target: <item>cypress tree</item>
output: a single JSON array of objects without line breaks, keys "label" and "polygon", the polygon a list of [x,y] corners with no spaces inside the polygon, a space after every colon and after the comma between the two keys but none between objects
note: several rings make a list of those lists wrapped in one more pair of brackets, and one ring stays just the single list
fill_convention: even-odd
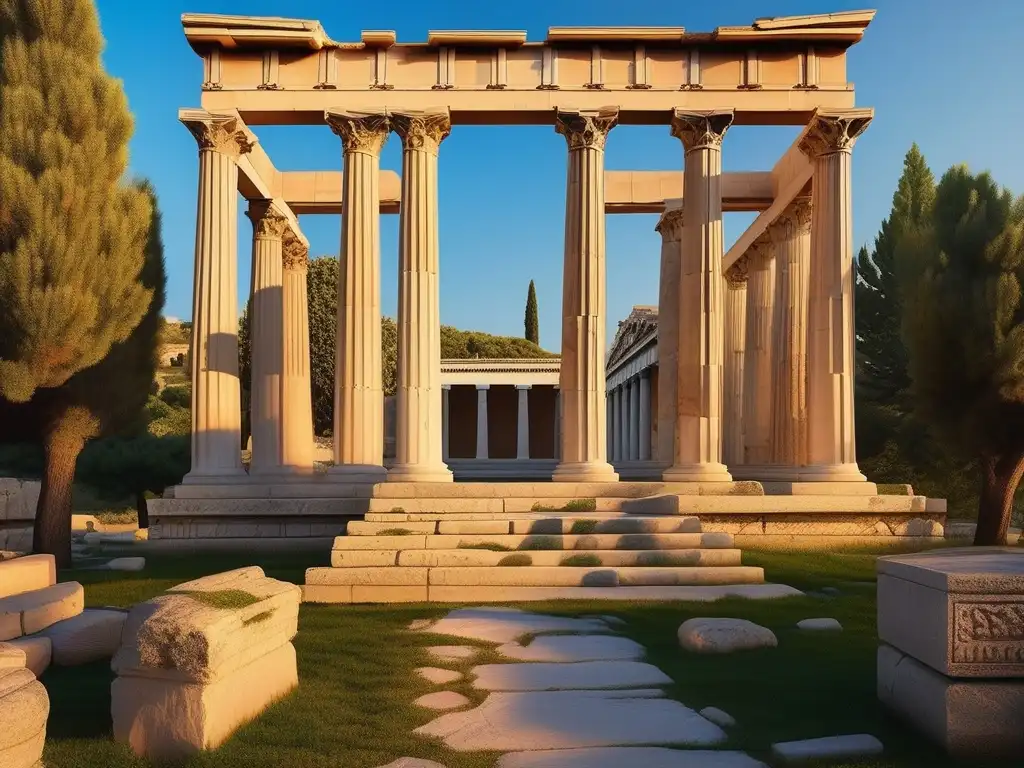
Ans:
[{"label": "cypress tree", "polygon": [[27,403],[37,389],[61,387],[72,375],[101,361],[113,345],[126,339],[150,304],[151,294],[138,280],[151,210],[144,191],[123,183],[132,124],[121,82],[104,74],[100,58],[103,42],[92,0],[0,0],[0,301],[0,395],[10,401]]},{"label": "cypress tree", "polygon": [[532,279],[529,284],[525,315],[525,338],[532,343],[539,345],[539,331],[538,308],[534,282]]},{"label": "cypress tree", "polygon": [[933,210],[925,227],[905,234],[896,253],[903,264],[900,287],[905,298],[902,330],[908,353],[914,405],[923,421],[930,425],[951,451],[979,461],[981,486],[975,545],[1003,545],[1012,512],[1014,495],[1024,470],[1024,306],[1021,299],[1024,276],[1024,201],[999,188],[986,173],[974,176],[963,166],[950,168],[938,185]]}]

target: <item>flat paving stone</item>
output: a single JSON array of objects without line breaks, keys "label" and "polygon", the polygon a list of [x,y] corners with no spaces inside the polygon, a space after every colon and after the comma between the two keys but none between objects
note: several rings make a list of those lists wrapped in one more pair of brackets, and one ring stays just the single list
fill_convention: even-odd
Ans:
[{"label": "flat paving stone", "polygon": [[767,768],[765,764],[740,752],[697,750],[684,751],[657,747],[609,747],[597,748],[518,752],[502,755],[495,768],[622,768],[626,767],[647,768]]},{"label": "flat paving stone", "polygon": [[471,646],[457,645],[447,645],[443,646],[433,646],[426,649],[429,654],[437,659],[448,660],[462,660],[470,658],[478,654],[479,649]]},{"label": "flat paving stone", "polygon": [[611,626],[625,626],[627,622],[623,619],[619,617],[610,615],[586,615],[579,618],[587,619],[591,619],[603,621]]},{"label": "flat paving stone", "polygon": [[[510,751],[533,750],[560,750],[589,747],[648,745],[714,746],[728,739],[723,730],[675,700],[646,697],[632,698],[622,692],[587,691],[555,691],[551,692],[492,693],[480,706],[461,712],[445,714],[414,731],[420,735],[441,738],[448,747],[460,752],[489,750]],[[648,765],[644,763],[623,763],[622,765]]]},{"label": "flat paving stone", "polygon": [[440,691],[421,696],[413,702],[415,705],[432,710],[442,711],[456,709],[463,707],[470,704],[470,700],[461,694],[451,691]]},{"label": "flat paving stone", "polygon": [[802,620],[797,623],[797,627],[802,630],[815,631],[842,631],[843,627],[839,621],[833,618],[811,618]]},{"label": "flat paving stone", "polygon": [[630,688],[648,687],[671,684],[672,680],[658,668],[650,664],[633,661],[594,661],[568,664],[550,663],[489,664],[474,667],[470,672],[477,677],[473,682],[473,687],[479,690],[496,691],[543,691]]},{"label": "flat paving stone", "polygon": [[511,659],[534,662],[578,662],[604,660],[637,660],[643,658],[645,651],[643,646],[627,638],[605,635],[556,635],[537,637],[526,646],[513,642],[500,646],[497,650],[499,654]]},{"label": "flat paving stone", "polygon": [[736,725],[736,720],[726,712],[716,707],[707,707],[699,711],[699,714],[706,719],[724,728],[732,727]]},{"label": "flat paving stone", "polygon": [[462,673],[456,671],[434,667],[423,667],[415,669],[416,673],[429,682],[436,684],[447,684],[459,680],[463,677]]},{"label": "flat paving stone", "polygon": [[493,607],[456,609],[431,626],[428,631],[432,633],[499,643],[507,643],[523,636],[554,632],[607,633],[610,627],[602,620],[554,616],[531,613],[517,609]]},{"label": "flat paving stone", "polygon": [[379,768],[445,768],[447,767],[434,761],[416,758],[407,757],[403,757]]},{"label": "flat paving stone", "polygon": [[855,734],[777,743],[772,745],[772,755],[787,763],[813,760],[830,759],[852,759],[881,754],[884,750],[883,744],[874,736],[867,734]]}]

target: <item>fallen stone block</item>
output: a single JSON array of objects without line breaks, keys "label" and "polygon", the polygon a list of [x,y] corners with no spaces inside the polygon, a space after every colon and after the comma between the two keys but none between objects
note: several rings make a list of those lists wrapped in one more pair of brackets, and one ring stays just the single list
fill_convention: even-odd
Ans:
[{"label": "fallen stone block", "polygon": [[40,635],[15,639],[0,643],[0,668],[26,668],[34,674],[38,679],[50,665],[52,657],[52,647],[49,639]]},{"label": "fallen stone block", "polygon": [[0,641],[8,640],[42,631],[56,622],[76,616],[82,612],[84,605],[84,592],[81,584],[74,582],[63,582],[54,585],[6,597],[0,599]]},{"label": "fallen stone block", "polygon": [[144,557],[123,557],[113,559],[106,563],[106,569],[116,571],[137,572],[143,570],[146,562]]},{"label": "fallen stone block", "polygon": [[29,670],[24,668],[0,668],[0,766],[7,768],[33,768],[41,759],[44,747],[46,723],[49,712],[49,699],[44,687]]},{"label": "fallen stone block", "polygon": [[23,556],[0,562],[0,598],[7,597],[52,586],[56,583],[56,569],[54,556],[45,554]]},{"label": "fallen stone block", "polygon": [[126,611],[107,609],[87,609],[77,616],[58,622],[40,633],[50,640],[53,650],[53,663],[62,666],[72,666],[89,663],[96,660],[112,658],[120,646],[122,630],[128,615]]},{"label": "fallen stone block", "polygon": [[681,646],[686,650],[702,653],[727,653],[735,651],[777,646],[778,642],[776,636],[771,630],[746,620],[730,618],[696,618],[685,621],[680,627],[677,634]]},{"label": "fallen stone block", "polygon": [[772,755],[786,763],[816,760],[849,760],[881,754],[885,748],[876,737],[866,734],[855,734],[777,743],[772,745]]},{"label": "fallen stone block", "polygon": [[509,753],[500,758],[495,768],[712,768],[768,768],[763,763],[739,752],[699,750],[677,750],[660,747],[605,747],[599,748],[548,750]]}]

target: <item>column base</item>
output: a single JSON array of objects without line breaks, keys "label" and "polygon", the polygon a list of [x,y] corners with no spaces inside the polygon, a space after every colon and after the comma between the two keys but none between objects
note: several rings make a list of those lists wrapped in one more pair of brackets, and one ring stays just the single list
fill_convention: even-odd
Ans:
[{"label": "column base", "polygon": [[724,464],[716,463],[699,463],[695,464],[674,465],[665,470],[662,476],[663,482],[732,482],[733,478]]},{"label": "column base", "polygon": [[794,482],[799,480],[800,467],[785,465],[731,465],[727,468],[735,480],[749,480],[756,481],[765,480]]},{"label": "column base", "polygon": [[803,482],[849,482],[862,483],[867,481],[866,477],[859,469],[857,463],[849,463],[845,464],[821,465],[810,465],[797,468],[797,480]]},{"label": "column base", "polygon": [[314,473],[313,467],[285,466],[278,466],[274,467],[250,469],[249,476],[253,482],[270,481],[277,483],[284,483],[298,481],[308,482]]},{"label": "column base", "polygon": [[182,478],[180,485],[219,485],[242,484],[250,482],[250,477],[243,467],[235,469],[225,468],[207,472],[192,470]]},{"label": "column base", "polygon": [[426,482],[448,483],[453,482],[453,474],[446,464],[441,463],[436,465],[414,464],[396,464],[387,469],[386,481],[407,483]]},{"label": "column base", "polygon": [[552,475],[552,482],[579,482],[583,483],[618,482],[619,476],[612,465],[606,462],[567,462],[558,465]]},{"label": "column base", "polygon": [[327,475],[329,479],[349,483],[366,483],[375,484],[387,481],[388,471],[382,465],[364,464],[336,464],[328,468]]}]

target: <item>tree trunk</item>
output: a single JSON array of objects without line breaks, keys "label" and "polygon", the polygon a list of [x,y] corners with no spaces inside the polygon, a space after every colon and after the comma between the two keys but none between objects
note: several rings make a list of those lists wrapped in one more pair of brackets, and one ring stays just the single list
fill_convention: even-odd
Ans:
[{"label": "tree trunk", "polygon": [[33,533],[33,552],[54,555],[57,568],[69,568],[72,564],[70,545],[71,541],[72,491],[77,459],[92,431],[89,427],[92,422],[88,415],[83,416],[81,409],[70,408],[63,411],[50,422],[43,437],[44,457],[44,467]]},{"label": "tree trunk", "polygon": [[1000,456],[986,456],[981,459],[982,479],[977,525],[974,546],[1005,546],[1009,525],[1012,515],[1015,493],[1024,471],[1024,451]]},{"label": "tree trunk", "polygon": [[140,491],[136,493],[136,505],[138,520],[139,529],[149,528],[148,511],[148,506],[146,496],[144,491]]}]

